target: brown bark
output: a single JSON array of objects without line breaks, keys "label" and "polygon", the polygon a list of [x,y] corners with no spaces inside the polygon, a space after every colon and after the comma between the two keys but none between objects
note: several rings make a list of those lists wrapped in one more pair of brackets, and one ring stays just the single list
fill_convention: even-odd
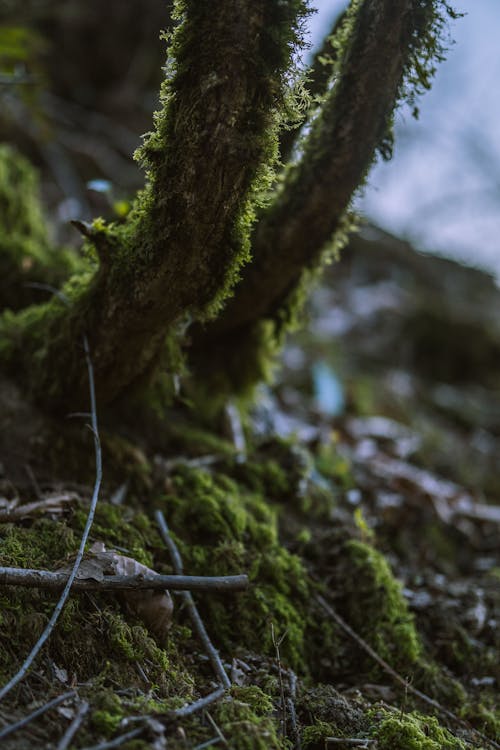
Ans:
[{"label": "brown bark", "polygon": [[[257,225],[252,238],[253,261],[244,270],[242,278],[224,312],[216,321],[203,328],[197,325],[193,332],[193,363],[196,368],[205,368],[208,352],[222,356],[220,364],[212,363],[213,368],[229,369],[228,351],[235,362],[254,358],[259,336],[258,329],[266,319],[280,328],[279,318],[289,318],[287,302],[300,286],[306,272],[317,268],[323,252],[339,229],[356,189],[361,185],[388,130],[393,111],[398,102],[406,69],[413,62],[420,31],[427,32],[429,27],[419,28],[426,13],[431,23],[434,7],[431,0],[418,13],[416,0],[364,0],[357,12],[340,67],[339,77],[313,125],[301,159],[289,170],[283,187]],[[254,348],[254,354],[244,354],[244,347]]]}]

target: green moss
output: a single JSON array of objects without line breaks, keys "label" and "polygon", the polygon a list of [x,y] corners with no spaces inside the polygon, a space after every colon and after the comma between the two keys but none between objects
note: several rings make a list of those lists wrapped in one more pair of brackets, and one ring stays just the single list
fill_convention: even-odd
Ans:
[{"label": "green moss", "polygon": [[344,490],[349,490],[356,486],[352,473],[352,468],[350,463],[347,458],[339,453],[337,448],[335,435],[332,435],[331,441],[323,443],[319,446],[315,456],[317,469],[324,476],[334,481],[337,486]]},{"label": "green moss", "polygon": [[91,722],[94,728],[102,735],[107,738],[114,734],[125,714],[120,698],[112,690],[106,689],[96,691],[94,696],[95,706],[100,707],[91,713]]},{"label": "green moss", "polygon": [[274,459],[260,461],[252,460],[234,466],[234,473],[236,473],[237,477],[254,491],[267,497],[277,500],[283,500],[293,493],[292,481],[287,475],[286,470]]},{"label": "green moss", "polygon": [[106,611],[103,615],[103,629],[112,647],[116,652],[119,658],[123,658],[131,662],[141,661],[146,659],[155,665],[155,671],[159,674],[166,673],[171,667],[167,654],[160,648],[142,625],[132,625],[126,622],[123,616],[115,614],[111,611]]},{"label": "green moss", "polygon": [[[46,304],[28,306],[16,313],[6,310],[0,318],[0,360],[5,371],[15,377],[17,382],[24,381],[27,391],[44,395],[45,400],[56,400],[64,391],[73,393],[73,405],[75,401],[75,389],[81,383],[81,393],[86,393],[84,404],[88,403],[88,385],[81,345],[75,344],[82,341],[84,320],[91,297],[91,282],[96,269],[90,265],[65,283],[62,291],[68,303],[54,295]],[[66,363],[56,371],[50,371],[49,362]]]},{"label": "green moss", "polygon": [[403,714],[386,714],[386,715],[374,729],[372,735],[377,741],[377,746],[382,750],[438,750],[466,750],[466,744],[440,726],[436,718],[422,715],[417,713]]},{"label": "green moss", "polygon": [[25,158],[7,145],[0,145],[0,308],[20,309],[34,301],[43,300],[42,292],[29,288],[29,282],[43,282],[57,287],[82,265],[82,260],[71,250],[54,248],[50,241],[38,194],[38,181],[34,170]]},{"label": "green moss", "polygon": [[414,682],[420,689],[430,696],[438,700],[444,705],[457,709],[463,706],[466,699],[466,691],[460,682],[456,679],[444,668],[434,663],[429,659],[421,659],[415,666],[413,674]]},{"label": "green moss", "polygon": [[221,437],[212,431],[186,424],[174,424],[169,432],[169,438],[171,442],[171,449],[186,456],[196,456],[208,454],[231,458],[235,454],[235,448],[228,440]]},{"label": "green moss", "polygon": [[65,522],[57,523],[43,518],[36,521],[32,525],[8,524],[1,524],[0,553],[0,564],[4,566],[34,568],[40,568],[49,565],[64,564],[69,554],[75,551],[78,544],[73,530]]},{"label": "green moss", "polygon": [[273,712],[274,708],[274,703],[270,696],[258,687],[251,685],[253,686],[243,687],[234,686],[231,690],[231,694],[235,700],[237,700],[248,705],[253,712],[258,716],[266,716]]},{"label": "green moss", "polygon": [[371,725],[366,717],[366,708],[358,697],[355,701],[348,699],[334,689],[332,685],[318,684],[302,692],[298,699],[297,706],[298,717],[303,717],[304,723],[310,724],[310,736],[313,738],[324,733],[329,732],[331,736],[345,737],[364,736]]},{"label": "green moss", "polygon": [[306,750],[323,750],[326,746],[326,739],[329,737],[338,737],[343,735],[339,733],[337,727],[329,722],[319,721],[312,725],[304,727],[301,733],[301,746]]},{"label": "green moss", "polygon": [[[274,717],[270,715],[271,707],[269,700],[263,693],[264,702],[261,707],[254,708],[255,702],[255,690],[245,696],[245,690],[241,690],[241,699],[232,699],[221,704],[215,713],[217,723],[229,742],[231,747],[237,750],[284,750],[288,745],[287,741],[280,737],[278,731],[278,723]],[[251,704],[242,699],[249,696]]]},{"label": "green moss", "polygon": [[408,670],[415,666],[421,654],[421,644],[415,628],[414,620],[401,593],[401,585],[394,577],[384,556],[368,544],[355,540],[350,540],[343,546],[338,571],[339,587],[343,594],[343,609],[346,619],[359,635],[366,639],[382,658],[398,669]]},{"label": "green moss", "polygon": [[227,477],[185,467],[179,469],[173,479],[175,494],[167,495],[162,504],[169,524],[178,540],[184,560],[186,573],[219,575],[247,572],[252,584],[249,591],[236,595],[229,603],[226,597],[209,596],[204,604],[208,621],[218,624],[214,639],[219,646],[230,651],[237,647],[274,655],[271,633],[271,622],[279,632],[288,632],[282,647],[283,657],[296,667],[303,662],[303,640],[306,624],[308,586],[305,572],[299,559],[281,546],[278,540],[276,514],[260,496],[246,490]]},{"label": "green moss", "polygon": [[[91,532],[90,540],[104,542],[108,548],[113,548],[113,545],[117,545],[123,553],[150,567],[154,566],[150,549],[160,547],[160,540],[156,525],[152,523],[144,513],[133,511],[130,507],[117,506],[102,502],[97,507],[94,523]],[[89,509],[83,504],[75,511],[74,520],[74,526],[81,533],[84,527]]]},{"label": "green moss", "polygon": [[[119,598],[107,593],[79,594],[73,593],[64,608],[54,632],[46,647],[47,656],[81,683],[87,680],[143,688],[144,684],[136,666],[141,665],[160,698],[172,698],[175,702],[189,700],[193,690],[193,681],[178,651],[179,645],[186,641],[186,635],[174,629],[176,642],[169,639],[163,649],[150,635],[143,624],[128,613],[123,596]],[[0,526],[0,564],[15,567],[32,567],[51,570],[68,565],[78,546],[80,519],[78,510],[72,519],[54,521],[47,519]],[[0,593],[0,625],[3,635],[0,653],[0,681],[4,682],[14,673],[23,657],[30,650],[52,613],[58,596],[56,592],[16,587],[5,587]],[[98,521],[106,520],[114,525],[106,529],[117,541],[118,547],[130,542],[138,557],[142,548],[142,558],[150,562],[152,549],[148,535],[134,527],[133,520],[128,525],[121,508],[122,519],[116,517],[110,512],[118,510],[104,504],[98,509]],[[144,527],[145,519],[140,515],[137,526]]]}]

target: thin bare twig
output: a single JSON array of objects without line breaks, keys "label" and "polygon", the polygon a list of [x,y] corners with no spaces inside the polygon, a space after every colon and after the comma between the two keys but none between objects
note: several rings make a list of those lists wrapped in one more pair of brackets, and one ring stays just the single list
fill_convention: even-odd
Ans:
[{"label": "thin bare twig", "polygon": [[177,546],[172,538],[164,515],[161,511],[157,510],[155,513],[155,517],[163,540],[169,552],[176,575],[184,575],[182,558],[181,557]]},{"label": "thin bare twig", "polygon": [[290,696],[287,700],[288,712],[289,712],[291,727],[291,732],[294,743],[295,750],[301,750],[301,746],[300,735],[298,728],[296,712],[294,701]]},{"label": "thin bare twig", "polygon": [[[224,592],[229,591],[242,591],[248,587],[248,579],[247,575],[225,576],[185,576],[152,574],[145,575],[104,575],[102,579],[88,578],[76,578],[73,583],[72,590],[161,590],[165,589],[187,591],[191,590]],[[59,589],[64,587],[68,579],[68,574],[64,572],[56,572],[34,569],[0,567],[0,585],[8,585],[50,589]]]},{"label": "thin bare twig", "polygon": [[[50,636],[64,607],[84,555],[85,547],[93,521],[98,500],[100,487],[102,479],[102,458],[98,427],[94,374],[87,336],[83,335],[83,345],[88,375],[91,412],[91,427],[94,439],[96,470],[94,487],[88,515],[74,564],[59,600],[47,625],[36,643],[18,671],[0,691],[0,701],[4,698],[25,676],[39,653]],[[62,298],[67,305],[67,300],[62,294]]]},{"label": "thin bare twig", "polygon": [[69,698],[76,695],[75,691],[71,690],[53,699],[18,721],[5,727],[0,730],[0,740],[4,739],[11,734],[22,728],[35,719],[49,710],[55,707]]},{"label": "thin bare twig", "polygon": [[152,720],[176,721],[185,718],[205,709],[226,695],[226,689],[222,686],[220,686],[210,693],[203,697],[185,705],[177,709],[168,710],[164,712],[137,716],[130,716],[126,718],[126,723],[137,722],[145,722],[146,724]]},{"label": "thin bare twig", "polygon": [[315,598],[324,611],[367,653],[380,665],[382,669],[407,691],[418,698],[423,702],[431,706],[443,715],[455,723],[472,732],[495,748],[500,749],[499,744],[470,725],[465,721],[449,710],[445,708],[437,701],[414,687],[404,678],[399,674],[362,638],[357,634],[322,596],[318,594]]},{"label": "thin bare twig", "polygon": [[137,737],[144,732],[145,726],[130,731],[126,733],[122,734],[115,738],[111,740],[107,741],[91,746],[84,748],[84,750],[109,750],[112,748],[118,747],[128,741],[133,739]]},{"label": "thin bare twig", "polygon": [[85,716],[89,709],[89,703],[83,700],[79,705],[78,710],[71,723],[66,730],[57,747],[57,750],[67,750],[67,749],[81,725]]},{"label": "thin bare twig", "polygon": [[285,738],[287,735],[287,718],[284,687],[280,653],[280,646],[286,636],[286,630],[278,639],[274,629],[274,624],[271,622],[271,630],[272,640],[275,650],[278,669],[278,676],[280,691],[280,698],[282,714],[282,733]]},{"label": "thin bare twig", "polygon": [[165,718],[172,720],[184,718],[205,709],[208,706],[216,702],[226,694],[226,688],[221,686],[212,692],[202,698],[199,699],[180,708],[169,711],[164,714]]},{"label": "thin bare twig", "polygon": [[219,736],[211,738],[211,739],[204,742],[195,746],[193,750],[204,750],[209,747],[211,747],[221,742],[221,740]]},{"label": "thin bare twig", "polygon": [[341,744],[349,745],[357,747],[365,748],[376,741],[374,739],[366,738],[347,738],[327,737],[325,740],[326,745]]},{"label": "thin bare twig", "polygon": [[35,475],[30,465],[25,463],[25,469],[28,476],[32,485],[33,489],[38,500],[43,500],[43,495]]},{"label": "thin bare twig", "polygon": [[[211,642],[193,599],[192,594],[188,591],[182,591],[181,595],[186,605],[191,619],[198,636],[202,642],[209,657],[215,672],[225,689],[231,688],[231,682],[225,670],[219,655],[217,651]],[[162,538],[168,548],[176,574],[183,575],[183,563],[177,546],[170,535],[169,529],[163,514],[159,509],[155,514],[156,519],[159,526]]]},{"label": "thin bare twig", "polygon": [[297,694],[297,676],[293,670],[289,668],[288,672],[289,684],[289,692],[290,696],[287,701],[292,729],[292,737],[294,741],[294,746],[295,750],[301,750],[301,743],[300,734],[298,726],[295,706],[295,702]]},{"label": "thin bare twig", "polygon": [[227,740],[219,727],[208,711],[206,711],[205,715],[211,725],[218,736],[223,745],[227,747],[229,746]]}]

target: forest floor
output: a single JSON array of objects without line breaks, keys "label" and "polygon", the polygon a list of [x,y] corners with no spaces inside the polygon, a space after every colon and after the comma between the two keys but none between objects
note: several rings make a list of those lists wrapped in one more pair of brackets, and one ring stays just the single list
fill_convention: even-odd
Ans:
[{"label": "forest floor", "polygon": [[[500,495],[500,354],[499,291],[490,277],[448,261],[418,254],[405,243],[367,228],[311,296],[307,326],[288,341],[276,385],[262,390],[252,412],[242,420],[233,404],[217,426],[204,421],[184,403],[147,433],[126,419],[117,433],[101,414],[104,480],[89,545],[105,544],[88,553],[80,577],[95,580],[116,570],[117,560],[136,573],[142,564],[164,575],[175,571],[155,521],[155,509],[164,513],[189,575],[249,574],[250,588],[243,592],[193,594],[209,635],[232,683],[212,704],[193,712],[178,710],[219,689],[220,677],[193,627],[184,597],[173,592],[173,616],[163,594],[145,602],[139,595],[96,591],[73,593],[50,639],[29,674],[0,704],[0,745],[6,748],[207,748],[378,748],[384,750],[428,750],[499,747]],[[94,473],[92,438],[78,425],[50,425],[24,402],[13,384],[3,384],[1,400],[0,565],[48,570],[67,569],[76,552],[88,512]],[[0,587],[0,684],[14,675],[49,618],[58,597],[42,588]],[[12,724],[61,695],[61,702],[15,731],[7,731]]]}]

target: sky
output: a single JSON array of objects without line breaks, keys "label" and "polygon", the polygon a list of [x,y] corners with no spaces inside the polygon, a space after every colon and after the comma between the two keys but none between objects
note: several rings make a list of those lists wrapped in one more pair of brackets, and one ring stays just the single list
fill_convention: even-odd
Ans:
[{"label": "sky", "polygon": [[[419,101],[420,117],[416,122],[407,109],[398,114],[396,125],[396,147],[393,160],[388,163],[379,163],[373,168],[363,195],[356,200],[356,209],[384,229],[408,239],[419,249],[445,255],[492,271],[500,281],[500,126],[500,0],[452,0],[453,7],[467,15],[450,23],[449,32],[453,42],[449,48],[446,61],[439,66],[432,89]],[[313,4],[318,10],[310,22],[311,42],[314,47],[328,31],[335,16],[347,4],[341,0],[317,0]]]}]

